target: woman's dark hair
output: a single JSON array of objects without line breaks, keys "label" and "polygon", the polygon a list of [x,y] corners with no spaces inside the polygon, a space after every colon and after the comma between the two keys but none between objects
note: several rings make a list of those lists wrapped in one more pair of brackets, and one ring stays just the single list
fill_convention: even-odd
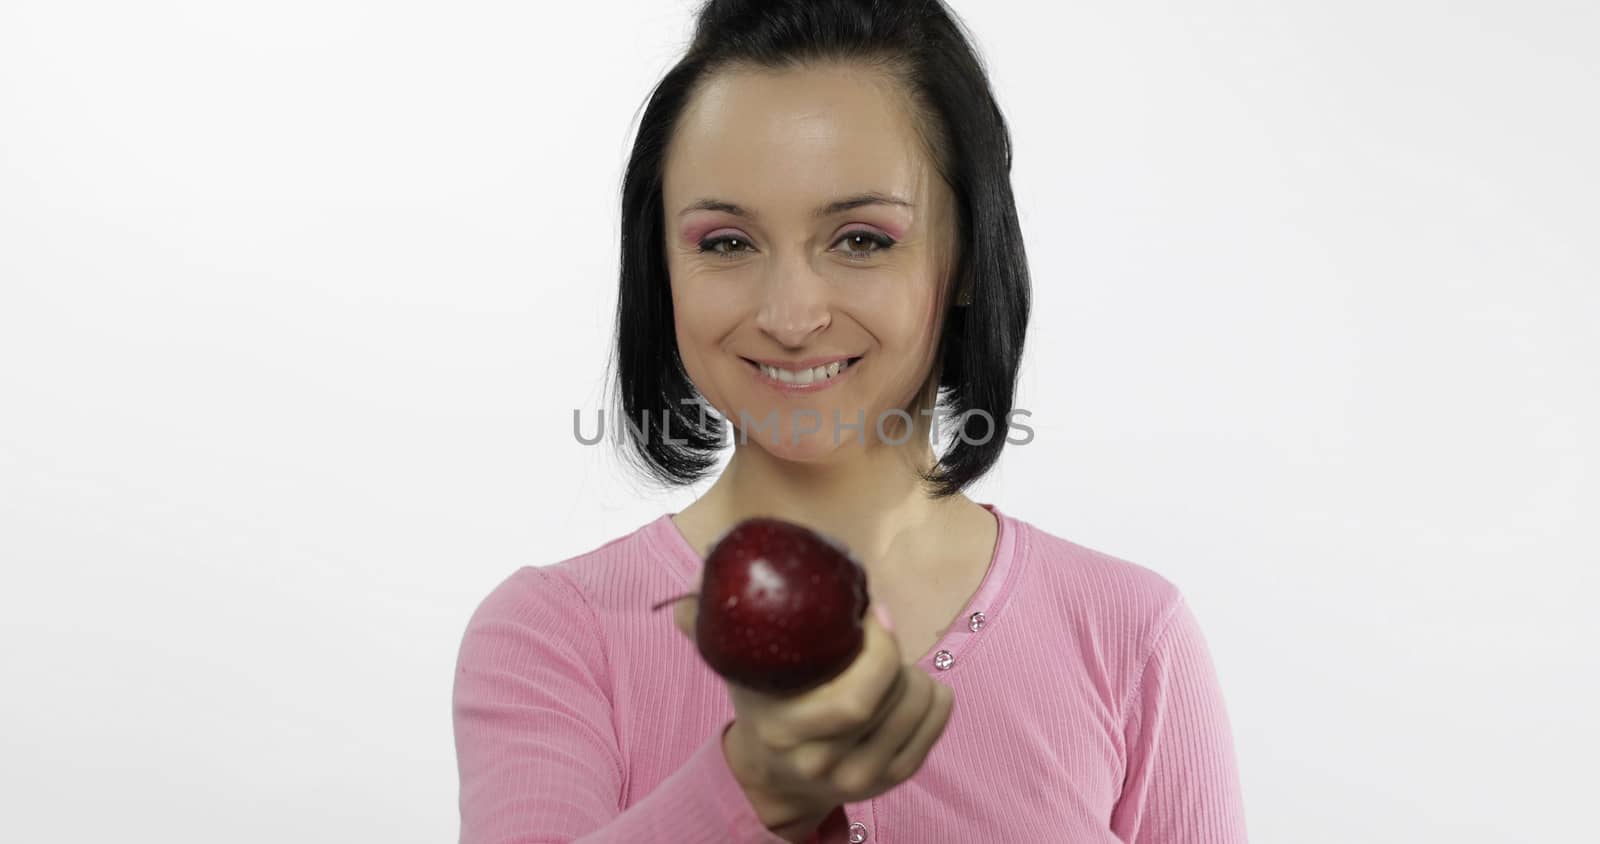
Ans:
[{"label": "woman's dark hair", "polygon": [[[887,71],[903,84],[927,149],[955,197],[958,237],[953,274],[956,289],[970,298],[970,306],[948,307],[930,383],[937,381],[935,397],[958,422],[937,464],[922,477],[935,497],[953,496],[990,470],[1004,447],[1032,299],[1026,259],[1010,181],[1011,147],[1007,126],[991,91],[985,70],[957,17],[940,0],[710,0],[700,7],[693,39],[685,55],[656,85],[646,103],[622,184],[620,287],[612,362],[627,445],[624,450],[648,476],[672,486],[695,482],[714,468],[725,438],[723,422],[693,387],[678,352],[665,248],[662,186],[666,152],[680,114],[699,84],[715,71],[734,64],[777,69],[831,61],[855,62]],[[975,411],[987,414],[993,427],[977,421],[969,437],[955,437]]]}]

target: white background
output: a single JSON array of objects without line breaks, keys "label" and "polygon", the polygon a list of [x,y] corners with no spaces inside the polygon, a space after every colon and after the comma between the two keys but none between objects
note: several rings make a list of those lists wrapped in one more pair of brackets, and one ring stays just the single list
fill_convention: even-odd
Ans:
[{"label": "white background", "polygon": [[[453,842],[457,788],[450,705],[454,659],[469,613],[510,572],[586,551],[692,499],[636,484],[608,451],[573,441],[571,408],[598,409],[615,297],[618,186],[638,107],[688,37],[688,3],[102,2],[7,0],[0,7],[0,839],[22,842]],[[1037,434],[971,494],[1059,535],[1159,571],[1186,591],[1208,635],[1235,731],[1254,842],[1570,841],[1592,829],[1597,693],[1597,377],[1600,13],[1584,2],[964,2],[954,4],[971,25],[1016,138],[1015,182],[1037,301],[1019,399]]]}]

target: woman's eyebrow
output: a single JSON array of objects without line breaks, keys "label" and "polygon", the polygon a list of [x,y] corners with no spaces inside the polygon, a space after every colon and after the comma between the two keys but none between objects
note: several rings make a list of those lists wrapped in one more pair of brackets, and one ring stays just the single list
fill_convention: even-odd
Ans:
[{"label": "woman's eyebrow", "polygon": [[[915,205],[906,199],[890,194],[873,191],[853,195],[830,202],[816,209],[812,217],[821,218],[863,206],[879,204],[898,206],[913,209]],[[700,210],[720,211],[752,220],[759,219],[755,213],[736,204],[715,198],[705,198],[694,201],[679,212],[679,216]]]}]

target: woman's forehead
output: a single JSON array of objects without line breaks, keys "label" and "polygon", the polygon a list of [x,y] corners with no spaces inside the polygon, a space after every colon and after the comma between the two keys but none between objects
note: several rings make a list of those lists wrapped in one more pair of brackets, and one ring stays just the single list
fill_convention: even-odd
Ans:
[{"label": "woman's forehead", "polygon": [[679,121],[668,154],[664,176],[669,197],[679,188],[696,193],[832,196],[873,190],[921,199],[925,192],[929,166],[918,134],[903,101],[886,82],[864,73],[823,68],[769,72],[727,72],[712,77],[689,103]]}]

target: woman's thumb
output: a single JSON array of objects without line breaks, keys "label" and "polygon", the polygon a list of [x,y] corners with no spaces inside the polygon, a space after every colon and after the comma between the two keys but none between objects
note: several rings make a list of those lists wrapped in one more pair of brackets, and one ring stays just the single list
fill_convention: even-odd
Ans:
[{"label": "woman's thumb", "polygon": [[652,613],[671,605],[674,623],[681,631],[693,639],[698,607],[698,593],[690,592],[672,597],[656,603],[652,608]]},{"label": "woman's thumb", "polygon": [[692,640],[696,638],[695,630],[699,603],[698,595],[688,595],[676,601],[673,608],[674,620],[677,628]]},{"label": "woman's thumb", "polygon": [[875,601],[871,603],[871,608],[880,625],[887,631],[892,633],[894,629],[892,617],[886,605]]}]

